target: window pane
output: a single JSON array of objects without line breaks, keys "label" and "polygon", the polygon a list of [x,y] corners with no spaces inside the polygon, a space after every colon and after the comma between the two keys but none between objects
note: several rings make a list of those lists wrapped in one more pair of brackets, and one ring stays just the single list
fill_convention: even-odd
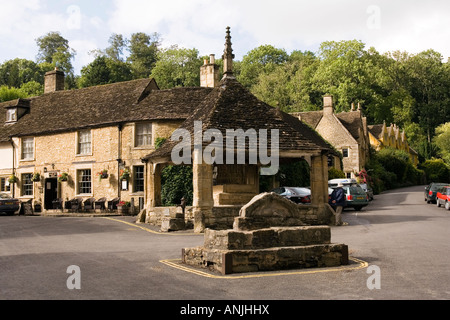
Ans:
[{"label": "window pane", "polygon": [[28,174],[22,174],[22,195],[25,196],[33,195],[33,183],[31,179],[32,178],[32,174],[30,173],[31,174],[26,173]]},{"label": "window pane", "polygon": [[152,133],[152,127],[151,123],[138,123],[140,124],[136,124],[136,146],[150,146],[151,144],[151,140],[152,136],[151,131]]},{"label": "window pane", "polygon": [[33,159],[34,157],[34,138],[23,138],[22,141],[22,159]]},{"label": "window pane", "polygon": [[84,169],[82,170],[78,170],[78,193],[81,194],[88,194],[92,193],[91,182],[91,170],[89,169]]},{"label": "window pane", "polygon": [[78,154],[90,154],[91,152],[91,134],[90,130],[86,131],[80,131],[78,134]]},{"label": "window pane", "polygon": [[135,166],[134,169],[134,177],[133,181],[134,187],[134,192],[139,192],[144,191],[144,166]]},{"label": "window pane", "polygon": [[16,116],[17,114],[16,109],[8,109],[7,112],[7,121],[15,121],[17,120],[17,116]]},{"label": "window pane", "polygon": [[346,148],[344,149],[342,149],[343,155],[343,157],[348,157],[348,149]]}]

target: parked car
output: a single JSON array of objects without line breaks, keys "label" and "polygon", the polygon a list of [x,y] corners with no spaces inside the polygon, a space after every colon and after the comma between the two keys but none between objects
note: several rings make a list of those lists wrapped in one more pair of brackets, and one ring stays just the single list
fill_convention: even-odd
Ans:
[{"label": "parked car", "polygon": [[343,188],[345,192],[346,196],[346,204],[345,208],[353,208],[358,211],[369,204],[369,198],[366,192],[360,186],[355,179],[333,179],[328,182],[330,188],[335,189],[340,181],[343,183]]},{"label": "parked car", "polygon": [[8,215],[18,214],[20,210],[21,206],[21,202],[17,199],[10,196],[9,194],[5,193],[0,193],[0,212],[5,213]]},{"label": "parked car", "polygon": [[439,189],[436,194],[436,202],[438,207],[440,207],[442,205],[446,208],[444,209],[450,210],[450,186],[444,186]]},{"label": "parked car", "polygon": [[363,190],[364,190],[367,194],[370,202],[371,201],[374,199],[373,189],[367,184],[359,184]]},{"label": "parked car", "polygon": [[296,203],[303,204],[309,204],[311,201],[311,190],[307,188],[299,187],[278,187],[280,188],[273,189],[272,192],[276,193]]},{"label": "parked car", "polygon": [[449,185],[445,183],[430,183],[425,189],[424,195],[426,203],[436,203],[436,194],[437,190],[444,186],[445,186]]}]

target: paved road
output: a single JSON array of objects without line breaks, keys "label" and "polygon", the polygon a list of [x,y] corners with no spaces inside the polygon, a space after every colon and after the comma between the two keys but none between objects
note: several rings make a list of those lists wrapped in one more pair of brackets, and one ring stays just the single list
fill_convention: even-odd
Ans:
[{"label": "paved road", "polygon": [[[359,212],[351,210],[344,211],[343,220],[348,222],[348,226],[332,227],[332,242],[348,244],[351,257],[357,258],[348,268],[315,270],[275,273],[262,273],[246,274],[242,277],[205,276],[176,268],[160,261],[181,258],[181,248],[202,245],[203,236],[191,233],[158,234],[149,225],[134,225],[132,217],[96,218],[82,217],[0,216],[0,299],[60,299],[64,300],[81,299],[212,300],[280,300],[315,299],[322,300],[373,299],[377,300],[392,299],[450,299],[450,243],[449,239],[450,221],[450,211],[423,202],[423,186],[395,190],[379,195],[368,207]],[[70,277],[72,284],[80,283],[81,289],[68,289],[67,283]],[[80,267],[79,271],[66,270],[73,265]]]}]

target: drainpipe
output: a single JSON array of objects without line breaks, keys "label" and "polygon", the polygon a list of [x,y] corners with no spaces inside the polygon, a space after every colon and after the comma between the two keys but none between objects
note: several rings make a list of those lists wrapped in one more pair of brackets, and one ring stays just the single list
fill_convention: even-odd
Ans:
[{"label": "drainpipe", "polygon": [[[15,172],[15,152],[14,143],[12,139],[10,139],[10,141],[12,148],[12,173],[14,176]],[[14,199],[15,195],[15,182],[12,186],[12,196]]]},{"label": "drainpipe", "polygon": [[121,195],[121,182],[119,178],[120,174],[120,166],[122,162],[121,156],[122,138],[122,130],[123,126],[120,122],[120,124],[118,124],[118,156],[117,160],[118,164],[117,174],[118,180],[118,191],[117,195],[120,199]]}]

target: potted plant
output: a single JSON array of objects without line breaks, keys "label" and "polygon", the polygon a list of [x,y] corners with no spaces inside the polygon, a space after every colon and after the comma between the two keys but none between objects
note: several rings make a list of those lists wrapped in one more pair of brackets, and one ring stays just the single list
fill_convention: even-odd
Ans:
[{"label": "potted plant", "polygon": [[99,172],[97,174],[99,178],[99,181],[103,179],[107,179],[108,177],[108,170],[104,169]]},{"label": "potted plant", "polygon": [[119,179],[122,180],[128,180],[130,177],[130,173],[128,169],[122,169],[120,172],[120,174]]},{"label": "potted plant", "polygon": [[33,182],[39,182],[40,180],[40,173],[34,173],[31,179]]},{"label": "potted plant", "polygon": [[128,210],[130,206],[130,202],[120,201],[117,205],[119,215],[120,214],[128,214]]},{"label": "potted plant", "polygon": [[60,182],[67,181],[68,179],[68,173],[65,172],[61,173],[59,176],[58,174],[58,179]]},{"label": "potted plant", "polygon": [[12,175],[8,178],[8,182],[11,184],[13,184],[17,182],[18,180],[18,179],[14,174]]}]

